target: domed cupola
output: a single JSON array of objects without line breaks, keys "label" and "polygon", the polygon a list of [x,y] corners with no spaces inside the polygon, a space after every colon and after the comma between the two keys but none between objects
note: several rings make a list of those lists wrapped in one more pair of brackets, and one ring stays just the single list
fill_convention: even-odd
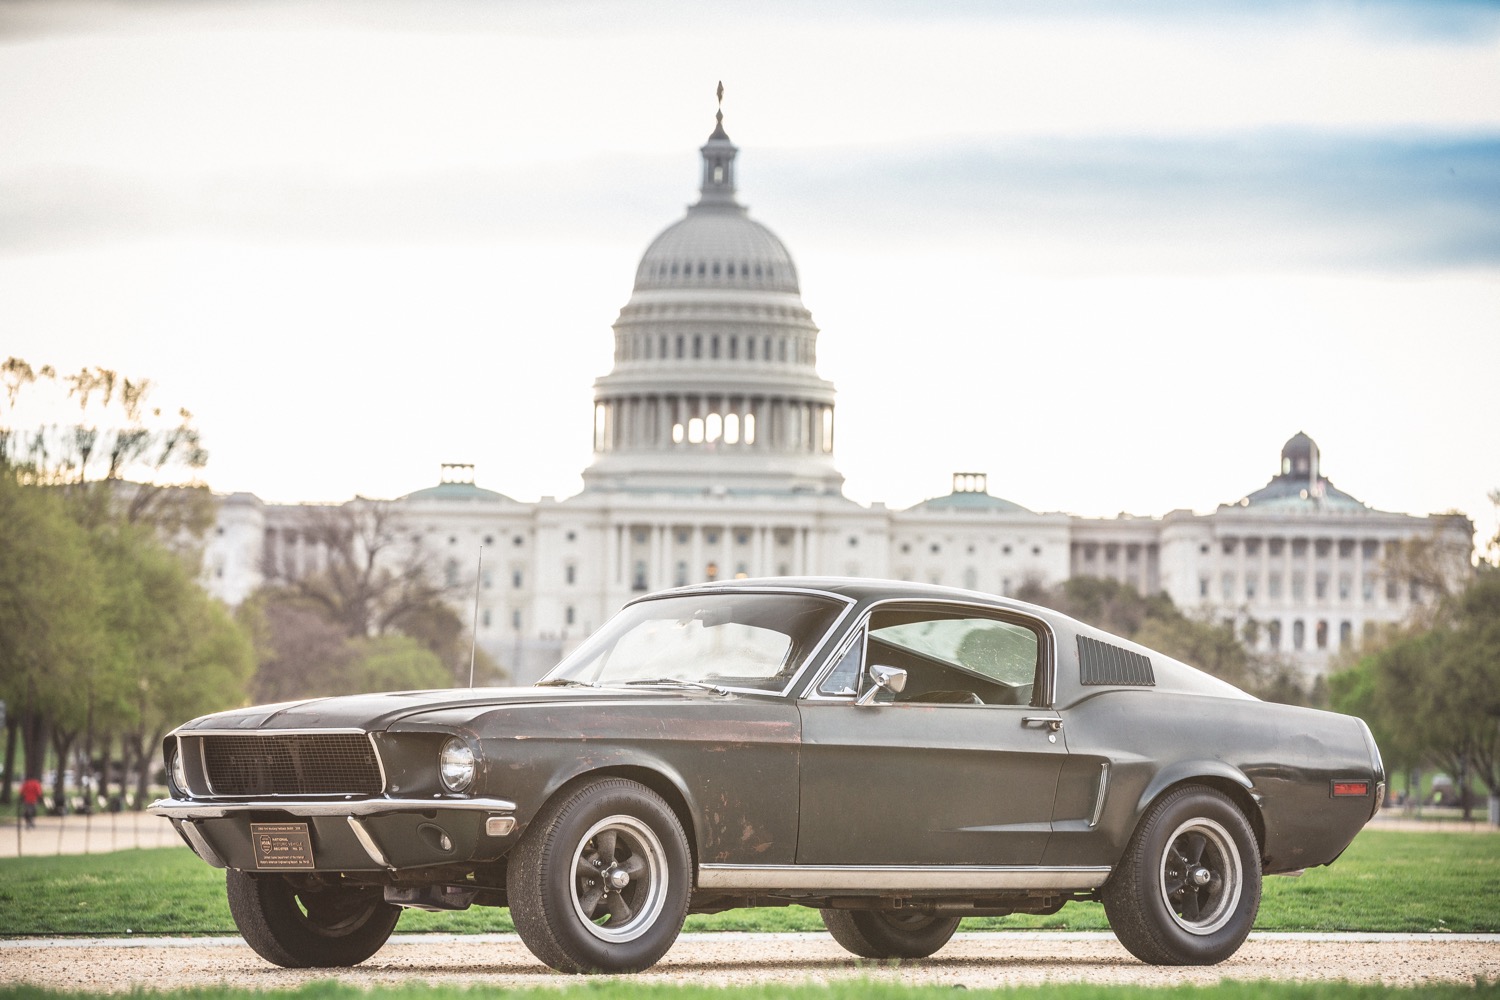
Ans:
[{"label": "domed cupola", "polygon": [[1319,451],[1316,443],[1305,433],[1300,431],[1285,443],[1281,452],[1281,475],[1294,475],[1306,481],[1315,481],[1320,477],[1319,460]]},{"label": "domed cupola", "polygon": [[736,149],[724,128],[722,106],[713,131],[701,149],[702,175],[699,200],[650,243],[638,266],[633,293],[615,321],[614,370],[595,382],[594,461],[584,473],[585,488],[592,491],[771,492],[841,494],[842,477],[833,467],[834,386],[816,373],[817,328],[801,300],[795,265],[784,244],[736,200]]}]

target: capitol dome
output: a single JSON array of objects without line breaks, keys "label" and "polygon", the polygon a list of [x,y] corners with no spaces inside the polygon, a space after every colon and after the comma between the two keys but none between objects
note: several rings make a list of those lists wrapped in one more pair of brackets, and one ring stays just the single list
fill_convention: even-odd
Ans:
[{"label": "capitol dome", "polygon": [[778,237],[762,224],[750,219],[743,207],[735,206],[728,210],[698,210],[663,231],[646,250],[637,271],[634,289],[690,288],[765,289],[799,294],[797,275],[792,257]]},{"label": "capitol dome", "polygon": [[614,368],[595,382],[594,461],[584,473],[586,490],[618,492],[810,493],[841,496],[843,478],[833,467],[834,387],[816,373],[817,328],[801,300],[795,263],[783,242],[736,200],[735,147],[724,130],[722,110],[701,152],[702,174],[699,200],[652,241],[639,261],[632,293],[614,325]]}]

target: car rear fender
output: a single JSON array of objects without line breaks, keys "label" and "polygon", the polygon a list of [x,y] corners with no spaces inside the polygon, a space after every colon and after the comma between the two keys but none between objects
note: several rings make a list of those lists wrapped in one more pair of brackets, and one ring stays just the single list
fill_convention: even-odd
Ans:
[{"label": "car rear fender", "polygon": [[1263,853],[1265,842],[1264,820],[1252,781],[1239,769],[1217,759],[1179,761],[1161,770],[1145,788],[1136,806],[1136,824],[1155,802],[1177,788],[1188,785],[1197,785],[1214,789],[1229,797],[1248,819]]}]

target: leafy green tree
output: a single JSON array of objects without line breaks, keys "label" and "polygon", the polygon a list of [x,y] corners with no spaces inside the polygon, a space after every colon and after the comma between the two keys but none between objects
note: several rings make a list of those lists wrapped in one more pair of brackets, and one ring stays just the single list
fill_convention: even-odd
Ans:
[{"label": "leafy green tree", "polygon": [[[87,704],[80,696],[107,643],[107,632],[100,614],[104,582],[91,552],[87,532],[71,519],[63,497],[56,491],[21,485],[0,465],[0,694],[9,706],[7,725],[21,729],[27,777],[40,777],[48,739],[48,721],[64,733],[76,733],[85,723]],[[7,782],[14,761],[6,759]]]},{"label": "leafy green tree", "polygon": [[[1408,630],[1333,678],[1334,706],[1367,720],[1392,767],[1412,767],[1425,762],[1463,781],[1478,777],[1493,798],[1500,797],[1500,570],[1483,569],[1468,588],[1442,602],[1431,625]],[[1467,816],[1468,795],[1463,796]]]},{"label": "leafy green tree", "polygon": [[[16,704],[27,735],[27,769],[40,770],[45,731],[58,760],[55,794],[61,799],[63,777],[81,740],[85,767],[101,745],[107,760],[117,737],[144,790],[156,745],[167,728],[193,715],[239,702],[252,661],[249,644],[228,615],[196,585],[197,541],[213,517],[212,498],[196,477],[207,457],[187,410],[168,415],[149,405],[151,383],[95,367],[67,375],[11,357],[0,368],[0,602],[0,689]],[[74,420],[55,419],[59,403],[77,406]]]},{"label": "leafy green tree", "polygon": [[154,533],[136,525],[119,525],[99,534],[97,543],[111,586],[105,601],[107,621],[114,643],[107,672],[94,696],[109,708],[111,720],[137,777],[137,799],[143,799],[158,744],[168,730],[192,717],[243,703],[254,664],[252,644],[225,608],[198,587],[186,559],[158,543]]}]

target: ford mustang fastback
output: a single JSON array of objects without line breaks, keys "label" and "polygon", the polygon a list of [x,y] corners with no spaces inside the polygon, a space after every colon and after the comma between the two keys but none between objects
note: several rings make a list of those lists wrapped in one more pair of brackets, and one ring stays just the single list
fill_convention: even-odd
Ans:
[{"label": "ford mustang fastback", "polygon": [[539,960],[563,972],[632,972],[650,967],[672,946],[687,914],[796,903],[818,909],[830,934],[856,956],[924,958],[944,946],[964,916],[1054,912],[1071,901],[1100,900],[1118,940],[1143,962],[1214,964],[1237,950],[1256,920],[1262,877],[1332,863],[1379,807],[1386,777],[1370,730],[1357,718],[1260,701],[1185,664],[1040,607],[972,592],[884,581],[786,578],[692,586],[631,602],[533,687],[370,694],[239,709],[198,718],[172,731],[163,745],[171,796],[152,805],[206,863],[225,869],[229,909],[248,944],[279,966],[346,966],[371,957],[389,937],[403,908],[509,907],[518,935]]}]

